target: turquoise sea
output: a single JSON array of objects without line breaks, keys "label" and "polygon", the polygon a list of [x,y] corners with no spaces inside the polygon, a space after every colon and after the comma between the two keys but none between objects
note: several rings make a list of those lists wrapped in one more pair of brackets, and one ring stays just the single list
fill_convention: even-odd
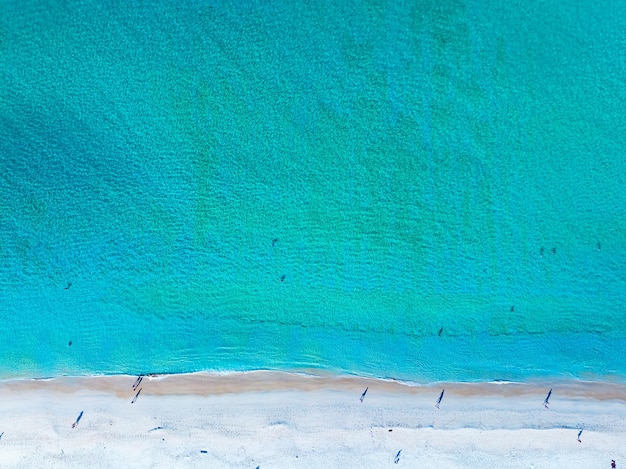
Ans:
[{"label": "turquoise sea", "polygon": [[455,0],[400,1],[89,1],[0,0],[0,378],[121,373],[309,369],[417,381],[527,380],[561,378],[626,381],[626,11],[623,2]]}]

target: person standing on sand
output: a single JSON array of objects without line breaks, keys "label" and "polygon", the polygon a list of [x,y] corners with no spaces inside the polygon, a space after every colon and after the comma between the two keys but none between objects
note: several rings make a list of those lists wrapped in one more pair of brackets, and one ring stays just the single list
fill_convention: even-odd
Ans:
[{"label": "person standing on sand", "polygon": [[578,434],[577,439],[578,442],[581,443],[581,435],[583,431],[583,429],[581,429]]},{"label": "person standing on sand", "polygon": [[134,391],[138,387],[141,382],[143,378],[143,375],[139,375],[136,380],[132,387]]},{"label": "person standing on sand", "polygon": [[365,390],[362,394],[360,398],[360,402],[362,403],[366,394],[368,390],[368,388],[367,386]]},{"label": "person standing on sand", "polygon": [[142,388],[140,388],[131,402],[131,404],[134,404],[137,400],[142,390]]},{"label": "person standing on sand", "polygon": [[443,389],[435,405],[435,407],[439,409],[440,408],[440,404],[442,400],[444,395],[445,389]]},{"label": "person standing on sand", "polygon": [[551,388],[546,398],[545,399],[543,404],[546,409],[550,408],[549,407],[549,401],[552,391],[552,389]]},{"label": "person standing on sand", "polygon": [[81,411],[76,420],[72,425],[72,428],[75,428],[78,424],[82,417],[84,413],[84,411]]},{"label": "person standing on sand", "polygon": [[614,469],[616,468],[616,464],[615,460],[611,460],[611,468]]}]

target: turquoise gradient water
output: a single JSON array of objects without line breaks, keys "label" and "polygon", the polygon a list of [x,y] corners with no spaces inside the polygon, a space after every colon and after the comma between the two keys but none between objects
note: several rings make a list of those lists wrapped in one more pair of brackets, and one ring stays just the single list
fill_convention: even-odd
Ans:
[{"label": "turquoise gradient water", "polygon": [[531,1],[527,2],[351,2],[235,1],[73,2],[2,0],[0,10],[0,377],[32,377],[80,374],[312,368],[417,381],[564,378],[626,380],[626,119],[626,61],[626,10],[620,2]]}]

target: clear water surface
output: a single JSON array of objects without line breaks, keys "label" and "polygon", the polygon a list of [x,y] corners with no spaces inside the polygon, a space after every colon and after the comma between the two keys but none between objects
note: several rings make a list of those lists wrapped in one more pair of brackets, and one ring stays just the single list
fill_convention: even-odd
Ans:
[{"label": "clear water surface", "polygon": [[626,93],[626,10],[621,2],[499,1],[352,2],[232,1],[74,2],[2,0],[0,10],[0,377],[34,377],[81,374],[308,368],[417,381],[564,378],[626,380]]}]

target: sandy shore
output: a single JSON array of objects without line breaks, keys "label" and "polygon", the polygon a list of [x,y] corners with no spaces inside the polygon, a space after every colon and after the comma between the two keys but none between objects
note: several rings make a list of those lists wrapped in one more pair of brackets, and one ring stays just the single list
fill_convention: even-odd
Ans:
[{"label": "sandy shore", "polygon": [[[316,376],[274,372],[254,372],[248,373],[145,376],[136,391],[131,388],[137,377],[119,376],[0,381],[0,459],[2,467],[116,467],[151,468],[200,467],[223,468],[377,468],[381,467],[464,468],[506,467],[511,468],[610,468],[613,458],[619,467],[626,467],[626,385],[569,381],[541,384],[485,383],[477,384],[443,383],[419,387],[391,381],[351,377]],[[548,410],[542,406],[549,388],[553,389]],[[444,387],[445,391],[439,410],[434,405]],[[367,387],[368,391],[361,403],[359,397]],[[72,425],[83,411],[81,419],[73,429]],[[393,461],[400,450],[397,467]]]}]

